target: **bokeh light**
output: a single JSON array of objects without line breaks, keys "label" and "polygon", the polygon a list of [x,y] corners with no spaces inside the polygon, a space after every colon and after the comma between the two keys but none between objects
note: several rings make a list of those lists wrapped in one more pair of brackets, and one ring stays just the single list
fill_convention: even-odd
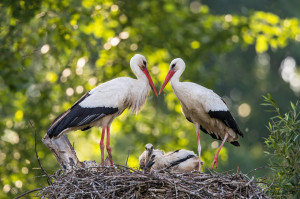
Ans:
[{"label": "bokeh light", "polygon": [[238,112],[239,116],[243,117],[247,117],[249,116],[251,112],[251,108],[249,104],[245,103],[242,103],[238,108]]},{"label": "bokeh light", "polygon": [[111,6],[111,11],[114,12],[118,11],[119,7],[119,6],[114,4],[114,5]]},{"label": "bokeh light", "polygon": [[211,144],[211,148],[215,149],[219,147],[219,142],[217,141],[213,141]]},{"label": "bokeh light", "polygon": [[74,89],[69,87],[69,88],[66,89],[66,93],[68,96],[72,96],[74,93]]},{"label": "bokeh light", "polygon": [[23,174],[28,174],[29,171],[27,167],[23,167],[21,171],[22,171]]},{"label": "bokeh light", "polygon": [[19,158],[20,160],[21,154],[19,152],[15,152],[13,155],[14,158],[18,160]]},{"label": "bokeh light", "polygon": [[129,33],[125,31],[123,33],[122,31],[119,35],[120,38],[123,39],[128,39],[129,37]]},{"label": "bokeh light", "polygon": [[79,85],[81,86],[77,86],[76,88],[76,92],[79,94],[81,94],[84,90],[83,86]]},{"label": "bokeh light", "polygon": [[228,14],[226,14],[225,17],[224,17],[226,22],[231,22],[232,20],[232,15]]},{"label": "bokeh light", "polygon": [[138,49],[138,45],[136,44],[131,44],[130,46],[130,50],[135,51]]},{"label": "bokeh light", "polygon": [[12,144],[16,144],[19,143],[19,135],[14,131],[10,129],[5,129],[4,131],[4,135],[0,138],[4,141],[8,142]]},{"label": "bokeh light", "polygon": [[3,191],[6,193],[10,191],[11,190],[11,186],[9,184],[5,184],[3,187]]},{"label": "bokeh light", "polygon": [[109,50],[111,48],[111,44],[109,43],[105,43],[103,47],[104,47],[105,50]]},{"label": "bokeh light", "polygon": [[81,68],[76,68],[76,74],[78,75],[82,75],[83,73],[83,69]]},{"label": "bokeh light", "polygon": [[84,57],[80,57],[82,58],[78,59],[77,64],[78,69],[79,68],[83,68],[84,67],[86,63],[86,59]]},{"label": "bokeh light", "polygon": [[282,79],[286,82],[290,82],[295,72],[296,66],[296,62],[293,57],[288,57],[284,59],[281,63],[281,65],[279,71],[280,69]]},{"label": "bokeh light", "polygon": [[296,66],[296,62],[294,58],[290,57],[286,57],[281,63],[280,69],[279,70],[281,74],[282,79],[286,82],[290,84],[290,88],[297,94],[300,94],[300,71]]},{"label": "bokeh light", "polygon": [[97,81],[97,78],[95,77],[93,77],[89,79],[88,82],[88,83],[92,86],[96,85]]},{"label": "bokeh light", "polygon": [[63,70],[62,75],[65,77],[67,77],[71,75],[71,69],[69,68],[67,68]]},{"label": "bokeh light", "polygon": [[40,51],[41,51],[42,54],[46,54],[50,49],[50,46],[47,44],[46,44],[42,46]]},{"label": "bokeh light", "polygon": [[18,180],[15,182],[15,186],[18,188],[22,188],[23,184],[22,181]]},{"label": "bokeh light", "polygon": [[112,46],[117,46],[119,44],[120,40],[118,37],[113,37],[115,38],[112,38],[110,42]]},{"label": "bokeh light", "polygon": [[192,1],[190,4],[190,8],[191,12],[196,14],[200,12],[201,3],[197,1]]}]

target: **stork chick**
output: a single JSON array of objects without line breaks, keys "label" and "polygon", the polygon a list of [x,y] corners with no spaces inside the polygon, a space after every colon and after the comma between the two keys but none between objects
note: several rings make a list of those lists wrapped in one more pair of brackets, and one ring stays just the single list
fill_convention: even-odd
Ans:
[{"label": "stork chick", "polygon": [[[195,170],[197,170],[198,166],[198,159],[199,159],[193,151],[185,150],[186,149],[181,149],[173,152],[170,152],[164,155],[160,154],[153,154],[148,162],[145,167],[145,170],[150,169],[150,172],[157,170],[166,169],[164,168],[169,169],[174,172],[189,172]],[[203,162],[200,163],[203,164]]]},{"label": "stork chick", "polygon": [[140,169],[144,169],[145,166],[148,162],[152,154],[157,155],[155,154],[160,154],[164,155],[164,152],[158,149],[153,149],[153,145],[149,143],[145,145],[145,150],[139,157],[139,161]]}]

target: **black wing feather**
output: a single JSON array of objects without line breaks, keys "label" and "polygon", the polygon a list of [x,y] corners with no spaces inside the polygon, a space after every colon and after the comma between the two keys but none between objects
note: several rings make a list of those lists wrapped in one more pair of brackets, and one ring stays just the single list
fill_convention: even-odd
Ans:
[{"label": "black wing feather", "polygon": [[232,129],[239,135],[243,137],[243,133],[240,130],[237,124],[229,111],[209,111],[208,114],[209,114],[211,118],[216,118],[223,122],[226,126]]},{"label": "black wing feather", "polygon": [[175,166],[191,158],[195,157],[195,155],[189,155],[181,159],[171,162],[169,167],[168,168],[174,167]]},{"label": "black wing feather", "polygon": [[101,107],[85,108],[80,106],[79,103],[81,102],[91,94],[87,93],[75,103],[72,107],[62,114],[56,118],[49,128],[48,127],[47,133],[50,138],[58,136],[61,132],[68,128],[75,127],[83,127],[81,130],[85,131],[86,130],[92,127],[90,126],[84,126],[98,120],[107,115],[113,114],[117,112],[119,108],[105,107]]},{"label": "black wing feather", "polygon": [[[216,136],[214,133],[211,133],[211,134],[206,131],[208,130],[204,129],[200,124],[200,130],[209,135],[213,138],[219,140],[223,141],[222,140],[221,138]],[[237,141],[233,141],[235,142],[229,142],[233,145],[236,146],[240,146],[239,142]]]},{"label": "black wing feather", "polygon": [[66,113],[67,115],[67,112],[77,105],[90,95],[89,92],[88,90],[88,92],[84,94],[81,98],[74,103],[71,108],[70,108],[66,111],[59,115],[52,123],[49,128],[55,124],[57,122],[55,121],[59,121],[59,119],[61,119]]}]

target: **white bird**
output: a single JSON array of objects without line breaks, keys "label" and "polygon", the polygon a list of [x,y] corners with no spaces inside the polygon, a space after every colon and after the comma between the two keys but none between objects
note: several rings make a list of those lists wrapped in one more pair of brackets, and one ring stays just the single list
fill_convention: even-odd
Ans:
[{"label": "white bird", "polygon": [[149,143],[145,145],[145,150],[139,157],[139,161],[140,169],[144,169],[145,166],[148,162],[152,154],[157,155],[155,154],[160,154],[164,155],[164,152],[161,150],[157,149],[153,149],[153,145]]},{"label": "white bird", "polygon": [[68,110],[56,118],[47,131],[48,136],[51,138],[56,138],[63,134],[71,131],[80,130],[84,131],[89,129],[94,126],[102,128],[102,134],[100,142],[101,156],[101,162],[104,166],[104,146],[105,128],[107,132],[106,147],[111,165],[113,165],[110,143],[110,126],[114,118],[118,116],[127,108],[131,109],[134,112],[138,113],[144,104],[151,88],[157,97],[157,92],[147,68],[147,62],[144,56],[137,54],[130,59],[130,66],[137,79],[133,79],[128,77],[120,77],[101,84],[85,94]]},{"label": "white bird", "polygon": [[150,173],[151,172],[155,170],[166,169],[170,169],[171,171],[178,172],[189,172],[197,169],[198,167],[198,161],[199,159],[193,151],[189,151],[184,149],[180,149],[173,152],[170,152],[164,155],[162,154],[152,154],[149,161],[148,162],[145,167],[145,170],[150,169]]},{"label": "white bird", "polygon": [[185,65],[184,61],[180,58],[175,58],[170,64],[169,71],[161,88],[158,94],[160,94],[169,81],[175,94],[180,102],[182,111],[187,120],[193,123],[197,134],[198,147],[199,163],[199,171],[201,167],[200,160],[201,148],[199,136],[199,130],[201,130],[215,139],[223,140],[215,156],[213,161],[212,168],[218,163],[218,155],[225,141],[229,142],[236,146],[240,146],[238,142],[238,135],[243,136],[243,135],[231,114],[228,109],[224,101],[215,93],[211,90],[197,84],[189,82],[180,82],[179,79],[185,69]]}]

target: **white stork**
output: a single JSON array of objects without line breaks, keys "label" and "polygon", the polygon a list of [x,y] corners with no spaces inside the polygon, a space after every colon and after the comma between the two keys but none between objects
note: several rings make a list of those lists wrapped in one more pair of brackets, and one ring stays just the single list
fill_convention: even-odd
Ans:
[{"label": "white stork", "polygon": [[212,168],[218,164],[218,155],[225,141],[229,142],[235,146],[240,146],[238,142],[238,135],[243,136],[243,135],[231,114],[228,109],[224,101],[215,93],[211,90],[197,84],[189,82],[180,82],[179,79],[185,69],[185,65],[184,61],[180,58],[175,58],[170,64],[169,71],[161,88],[159,92],[159,95],[170,80],[170,82],[173,90],[180,102],[182,111],[187,120],[193,123],[197,134],[198,147],[199,161],[199,171],[201,167],[200,160],[201,148],[199,136],[199,129],[201,129],[204,133],[208,134],[215,139],[223,140],[215,156],[213,161]]},{"label": "white stork", "polygon": [[158,95],[150,75],[147,69],[147,62],[144,56],[137,54],[130,59],[130,66],[137,79],[133,79],[128,77],[119,77],[104,83],[94,88],[83,96],[68,110],[56,118],[47,131],[48,136],[51,138],[56,138],[65,133],[76,130],[80,130],[84,131],[96,126],[102,128],[102,134],[100,142],[101,156],[101,162],[104,166],[104,146],[105,128],[107,134],[106,147],[111,165],[113,165],[110,143],[110,126],[114,118],[118,116],[127,108],[132,109],[132,111],[137,113],[142,107],[145,102],[151,87],[156,96]]},{"label": "white stork", "polygon": [[198,161],[199,159],[193,151],[189,151],[184,149],[180,149],[173,152],[169,152],[166,154],[155,154],[153,153],[150,158],[150,159],[146,165],[144,170],[146,170],[150,169],[150,173],[151,172],[155,170],[165,169],[170,169],[171,171],[180,172],[189,172],[197,169],[198,167]]},{"label": "white stork", "polygon": [[144,169],[145,166],[148,162],[152,154],[160,154],[164,155],[164,152],[161,150],[157,149],[153,149],[153,145],[149,143],[145,145],[145,150],[139,157],[139,161],[140,169]]}]

